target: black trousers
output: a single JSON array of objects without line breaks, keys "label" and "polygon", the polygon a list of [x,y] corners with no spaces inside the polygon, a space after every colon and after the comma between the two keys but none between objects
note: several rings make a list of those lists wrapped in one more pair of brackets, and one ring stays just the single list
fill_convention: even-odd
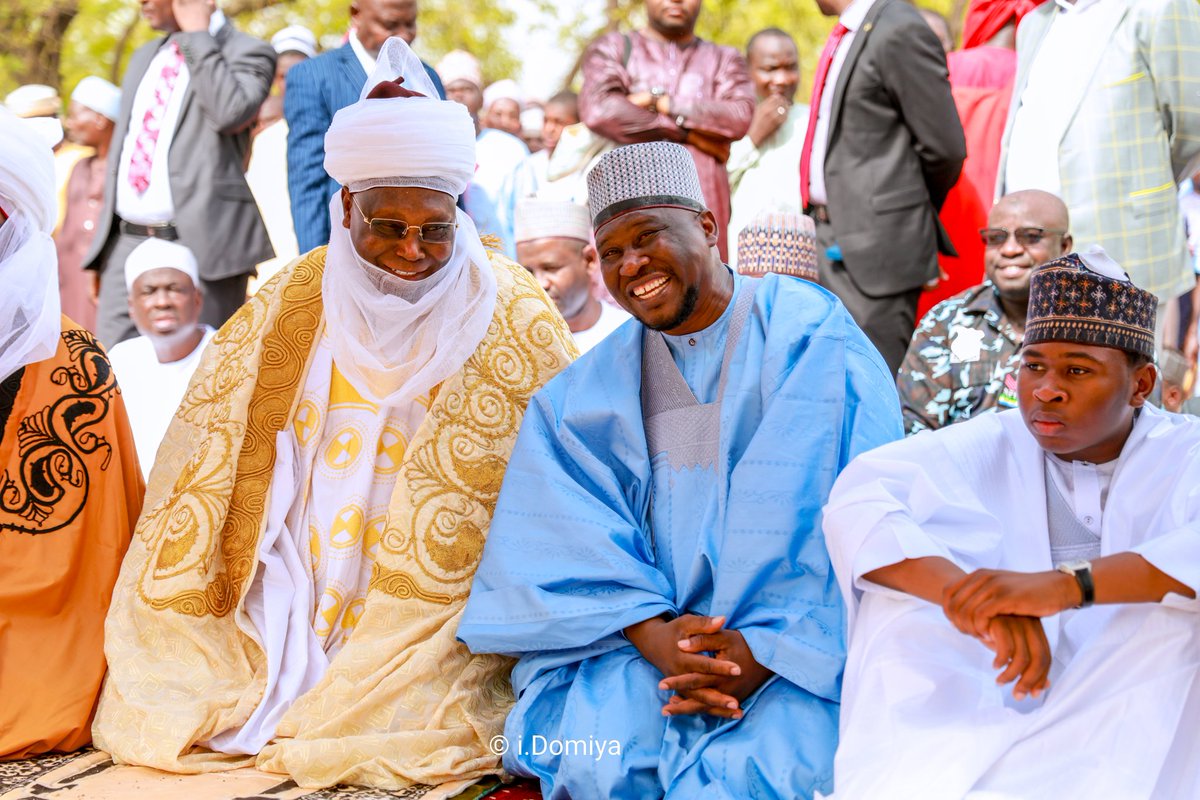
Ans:
[{"label": "black trousers", "polygon": [[841,260],[830,260],[825,251],[835,243],[832,225],[817,221],[816,228],[819,279],[820,285],[832,292],[841,300],[855,321],[879,351],[892,374],[897,372],[906,353],[916,325],[916,310],[922,287],[891,295],[873,296],[866,294],[854,280]]},{"label": "black trousers", "polygon": [[[97,336],[106,348],[139,335],[128,313],[128,297],[124,273],[125,262],[133,250],[148,237],[119,234],[110,238],[100,259],[102,267],[97,315]],[[212,281],[201,278],[201,289],[205,292],[200,322],[218,329],[244,304],[250,273]]]}]

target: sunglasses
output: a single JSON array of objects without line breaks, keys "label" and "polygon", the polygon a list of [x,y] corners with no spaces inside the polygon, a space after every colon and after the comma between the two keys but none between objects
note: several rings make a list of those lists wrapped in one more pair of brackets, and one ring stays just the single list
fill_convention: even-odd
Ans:
[{"label": "sunglasses", "polygon": [[[1050,230],[1038,227],[1021,227],[1011,232],[1019,245],[1023,247],[1035,246],[1041,242],[1044,237],[1052,235],[1064,235],[1066,230]],[[1008,240],[1010,233],[1008,229],[998,227],[980,229],[979,234],[984,244],[989,247],[1002,247]]]},{"label": "sunglasses", "polygon": [[418,230],[419,239],[423,242],[431,244],[446,244],[453,241],[459,223],[453,222],[444,222],[426,223],[422,225],[410,225],[404,221],[384,218],[367,218],[357,203],[357,199],[352,196],[352,204],[358,212],[373,234],[381,238],[398,240],[406,237],[410,229]]}]

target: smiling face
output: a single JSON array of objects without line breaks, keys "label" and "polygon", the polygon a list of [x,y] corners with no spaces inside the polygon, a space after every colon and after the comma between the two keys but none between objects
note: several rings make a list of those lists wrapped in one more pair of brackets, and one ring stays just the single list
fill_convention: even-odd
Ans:
[{"label": "smiling face", "polygon": [[727,304],[732,289],[729,277],[714,249],[717,242],[717,225],[711,211],[698,212],[680,208],[648,208],[629,212],[613,219],[596,231],[596,245],[605,284],[618,303],[649,328],[676,335],[700,330],[717,320]]},{"label": "smiling face", "polygon": [[170,267],[147,270],[134,281],[129,297],[129,309],[131,318],[140,333],[154,340],[172,340],[189,336],[196,330],[202,306],[203,296],[186,273]]},{"label": "smiling face", "polygon": [[793,41],[788,37],[775,34],[764,34],[754,39],[748,50],[748,63],[758,99],[763,100],[771,96],[778,96],[790,102],[794,100],[800,78],[800,73],[797,49]]},{"label": "smiling face", "polygon": [[1018,387],[1019,407],[1026,426],[1043,449],[1064,459],[1104,463],[1117,458],[1132,428],[1134,411],[1145,403],[1155,383],[1155,369],[1151,363],[1132,364],[1124,351],[1113,348],[1067,342],[1041,342],[1022,349]]},{"label": "smiling face", "polygon": [[[456,220],[455,201],[450,195],[430,189],[411,187],[377,187],[353,194],[343,186],[342,197],[344,214],[343,225],[349,230],[352,244],[363,259],[378,267],[407,280],[420,280],[431,276],[444,267],[453,254],[454,236],[446,243],[425,242],[421,239],[415,226],[436,223],[454,224]],[[392,220],[406,223],[411,227],[402,239],[378,228],[391,226],[371,226],[364,219],[371,220]]]},{"label": "smiling face", "polygon": [[1054,195],[1040,191],[1032,190],[1013,193],[1001,198],[993,208],[988,217],[988,228],[1004,228],[1010,234],[1000,246],[985,245],[985,274],[1005,300],[1023,304],[1028,302],[1030,278],[1034,268],[1070,252],[1073,242],[1069,234],[1046,233],[1037,244],[1023,245],[1014,233],[1020,228],[1039,228],[1049,231],[1064,231],[1068,229],[1068,214],[1066,206]]}]

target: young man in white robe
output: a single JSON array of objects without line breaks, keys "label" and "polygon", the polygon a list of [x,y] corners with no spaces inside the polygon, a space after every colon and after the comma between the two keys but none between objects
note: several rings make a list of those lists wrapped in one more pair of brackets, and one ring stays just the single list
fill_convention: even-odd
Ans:
[{"label": "young man in white robe", "polygon": [[1200,630],[1196,590],[1200,583],[1200,423],[1159,411],[1146,403],[1155,383],[1153,339],[1156,297],[1136,287],[1111,259],[1097,251],[1053,260],[1034,273],[1019,378],[1019,407],[895,443],[859,457],[839,478],[825,511],[824,526],[831,558],[848,607],[849,647],[834,784],[837,798],[885,797],[958,798],[1078,797],[1189,798],[1200,796]]}]

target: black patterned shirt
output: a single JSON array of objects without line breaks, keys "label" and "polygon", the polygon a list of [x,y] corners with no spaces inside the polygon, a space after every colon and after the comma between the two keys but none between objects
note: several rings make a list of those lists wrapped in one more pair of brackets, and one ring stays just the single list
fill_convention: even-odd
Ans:
[{"label": "black patterned shirt", "polygon": [[1021,339],[1005,316],[998,294],[989,281],[937,304],[920,320],[897,377],[906,434],[937,428],[968,419],[985,410],[1014,408],[1017,404],[1016,380]]}]

